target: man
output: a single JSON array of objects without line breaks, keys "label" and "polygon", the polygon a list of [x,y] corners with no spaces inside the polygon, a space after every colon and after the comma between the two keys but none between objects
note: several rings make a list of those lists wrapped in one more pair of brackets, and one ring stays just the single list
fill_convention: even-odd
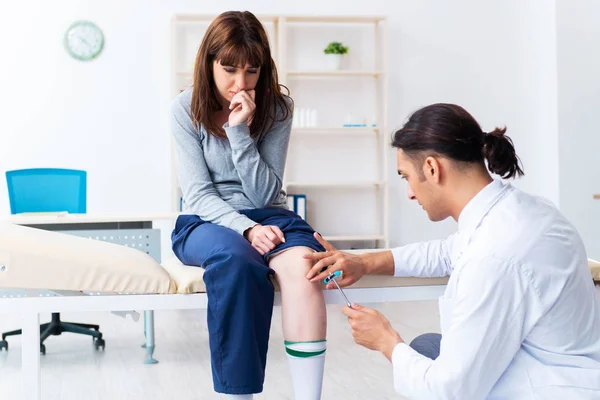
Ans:
[{"label": "man", "polygon": [[600,399],[600,306],[587,264],[587,257],[582,241],[573,226],[551,205],[491,177],[488,170],[504,178],[510,178],[524,174],[511,140],[505,134],[506,128],[484,133],[475,119],[461,107],[449,104],[434,104],[415,112],[403,128],[395,133],[392,145],[397,149],[398,174],[408,182],[410,199],[417,200],[433,222],[451,217],[458,222],[458,232],[444,240],[413,244],[383,252],[353,255],[338,251],[319,237],[327,252],[305,256],[317,261],[307,277],[315,282],[336,271],[343,271],[342,287],[352,284],[366,274],[386,274],[400,276],[434,277],[451,276],[444,295],[440,300],[441,335],[420,336],[409,347],[379,312],[357,305],[344,308],[356,342],[370,349],[380,351],[392,362],[395,389],[398,393],[413,399]]}]

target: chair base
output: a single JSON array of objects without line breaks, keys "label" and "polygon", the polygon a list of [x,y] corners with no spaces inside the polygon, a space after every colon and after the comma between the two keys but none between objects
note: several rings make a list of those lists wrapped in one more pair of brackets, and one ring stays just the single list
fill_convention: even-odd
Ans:
[{"label": "chair base", "polygon": [[[105,342],[99,329],[99,325],[66,322],[60,321],[60,313],[53,313],[52,316],[51,322],[40,325],[40,352],[45,356],[46,350],[44,342],[48,337],[61,335],[64,332],[68,332],[92,336],[93,342],[96,350],[105,349]],[[0,350],[4,349],[8,350],[8,342],[6,341],[6,337],[19,335],[23,334],[21,329],[2,333],[2,341],[0,341]]]}]

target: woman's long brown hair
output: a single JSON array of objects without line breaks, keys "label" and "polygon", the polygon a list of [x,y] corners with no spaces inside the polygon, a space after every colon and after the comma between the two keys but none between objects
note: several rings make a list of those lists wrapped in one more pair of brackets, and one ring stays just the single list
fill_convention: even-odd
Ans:
[{"label": "woman's long brown hair", "polygon": [[256,67],[261,67],[260,74],[255,90],[255,99],[256,107],[250,128],[250,137],[255,137],[271,128],[279,115],[281,120],[287,119],[292,111],[291,101],[286,101],[282,93],[275,64],[272,58],[268,39],[265,29],[257,18],[250,12],[229,11],[221,14],[210,24],[205,34],[197,54],[194,70],[193,88],[191,106],[191,116],[198,130],[201,124],[211,134],[218,137],[226,137],[222,126],[218,126],[212,118],[214,114],[222,109],[213,76],[213,62],[217,61],[224,65],[239,66],[250,65]]}]

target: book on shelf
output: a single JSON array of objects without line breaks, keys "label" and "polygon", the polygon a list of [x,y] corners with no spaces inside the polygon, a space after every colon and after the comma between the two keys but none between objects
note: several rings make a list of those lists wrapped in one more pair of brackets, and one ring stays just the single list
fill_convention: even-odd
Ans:
[{"label": "book on shelf", "polygon": [[306,220],[306,195],[302,194],[291,194],[287,196],[287,204],[289,209],[299,215],[302,219]]}]

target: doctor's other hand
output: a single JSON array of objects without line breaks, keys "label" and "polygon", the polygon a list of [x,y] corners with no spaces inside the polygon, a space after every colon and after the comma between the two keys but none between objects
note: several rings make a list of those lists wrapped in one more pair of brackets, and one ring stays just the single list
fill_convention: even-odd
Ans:
[{"label": "doctor's other hand", "polygon": [[[327,251],[308,254],[302,256],[306,259],[310,259],[315,263],[308,273],[307,278],[312,282],[317,282],[323,280],[331,273],[338,271],[342,271],[342,279],[336,279],[340,286],[347,286],[354,283],[364,276],[367,272],[367,268],[361,256],[339,251],[317,233],[315,231],[314,236],[325,249]],[[334,283],[330,283],[325,287],[328,289],[335,289]],[[322,268],[328,268],[322,272]]]},{"label": "doctor's other hand", "polygon": [[355,342],[360,345],[372,350],[379,351],[391,361],[391,357],[394,349],[398,343],[402,343],[403,339],[400,336],[392,327],[390,323],[382,314],[375,310],[353,303],[351,308],[347,306],[343,307],[342,311],[348,318],[349,323],[352,329],[352,334]]},{"label": "doctor's other hand", "polygon": [[278,245],[285,242],[284,234],[278,226],[266,225],[265,226],[258,224],[247,230],[244,236],[259,253],[263,255],[274,249]]},{"label": "doctor's other hand", "polygon": [[255,90],[243,90],[234,95],[230,103],[229,109],[232,110],[229,116],[228,123],[230,127],[238,125],[245,122],[250,125],[252,121],[256,107],[255,100]]}]

